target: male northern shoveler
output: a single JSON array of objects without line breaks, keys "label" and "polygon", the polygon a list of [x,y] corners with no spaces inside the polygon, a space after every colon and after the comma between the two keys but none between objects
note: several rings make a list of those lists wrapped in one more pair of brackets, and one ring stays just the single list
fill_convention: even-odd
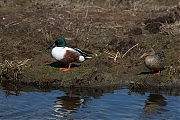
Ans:
[{"label": "male northern shoveler", "polygon": [[148,51],[144,53],[140,58],[146,57],[145,58],[145,64],[148,69],[150,69],[150,71],[154,70],[152,71],[158,71],[157,74],[160,74],[160,71],[163,69],[165,61],[166,61],[166,57],[164,53],[165,52],[155,53],[155,52],[153,48],[148,49],[150,50],[146,50]]},{"label": "male northern shoveler", "polygon": [[84,59],[91,58],[93,57],[88,57],[87,53],[86,52],[74,47],[68,47],[66,46],[66,42],[64,38],[58,38],[51,46],[46,49],[52,49],[52,52],[51,53],[54,58],[62,63],[65,63],[67,66],[67,68],[60,68],[60,70],[65,71],[71,70],[70,69],[72,61],[73,62],[81,62],[86,60]]}]

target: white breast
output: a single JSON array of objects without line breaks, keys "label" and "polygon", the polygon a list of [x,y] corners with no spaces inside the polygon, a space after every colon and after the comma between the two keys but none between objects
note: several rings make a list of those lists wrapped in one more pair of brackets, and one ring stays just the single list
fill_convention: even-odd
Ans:
[{"label": "white breast", "polygon": [[66,51],[65,47],[56,47],[54,48],[53,48],[51,53],[54,58],[59,61],[60,60],[62,59]]},{"label": "white breast", "polygon": [[[53,48],[51,53],[54,58],[59,61],[62,59],[63,59],[64,55],[66,52],[66,50],[69,50],[74,52],[78,54],[79,56],[80,54],[80,53],[71,48],[67,47],[57,47]],[[84,58],[80,57],[81,58],[80,61],[84,61]]]}]

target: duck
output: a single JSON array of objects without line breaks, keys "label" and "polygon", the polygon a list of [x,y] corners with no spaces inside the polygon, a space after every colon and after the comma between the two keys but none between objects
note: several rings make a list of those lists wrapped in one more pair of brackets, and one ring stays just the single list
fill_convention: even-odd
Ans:
[{"label": "duck", "polygon": [[56,39],[54,43],[47,48],[46,50],[52,49],[51,54],[53,58],[62,63],[66,64],[66,67],[64,68],[60,68],[60,70],[66,72],[64,71],[69,71],[71,66],[72,62],[82,62],[86,60],[86,59],[93,58],[89,56],[88,57],[88,53],[84,51],[72,46],[70,47],[66,45],[66,43],[65,38],[60,38]]},{"label": "duck", "polygon": [[141,58],[145,57],[145,58],[144,62],[146,67],[151,70],[150,71],[150,72],[154,71],[156,74],[160,74],[161,70],[165,67],[164,66],[166,59],[165,53],[163,51],[158,53],[155,52],[153,48],[149,48],[142,56],[139,57]]}]

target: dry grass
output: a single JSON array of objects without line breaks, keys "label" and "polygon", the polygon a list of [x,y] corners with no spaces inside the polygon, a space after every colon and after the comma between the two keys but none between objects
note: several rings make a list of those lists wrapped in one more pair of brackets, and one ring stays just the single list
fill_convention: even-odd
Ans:
[{"label": "dry grass", "polygon": [[107,54],[108,54],[108,57],[112,59],[113,59],[114,62],[116,62],[118,58],[124,58],[128,52],[129,52],[135,47],[139,45],[139,43],[136,44],[129,49],[128,49],[122,56],[118,50],[116,53],[112,53],[106,50],[107,49],[102,50]]},{"label": "dry grass", "polygon": [[178,21],[173,24],[162,24],[161,28],[160,29],[160,33],[168,35],[173,35],[174,36],[180,34],[180,21]]},{"label": "dry grass", "polygon": [[180,66],[166,66],[166,70],[168,71],[168,75],[171,76],[175,76],[176,74],[179,78],[180,76]]},{"label": "dry grass", "polygon": [[109,52],[108,51],[104,49],[104,52],[109,55],[107,56],[112,59],[113,59],[114,62],[118,61],[117,60],[118,57],[119,59],[121,55],[120,54],[118,50],[116,54]]},{"label": "dry grass", "polygon": [[25,59],[27,60],[16,61],[18,60],[12,61],[5,60],[5,63],[0,63],[1,70],[0,73],[1,77],[4,76],[4,77],[12,79],[17,80],[19,79],[22,73],[23,68],[26,67],[27,67],[27,62],[31,59]]}]

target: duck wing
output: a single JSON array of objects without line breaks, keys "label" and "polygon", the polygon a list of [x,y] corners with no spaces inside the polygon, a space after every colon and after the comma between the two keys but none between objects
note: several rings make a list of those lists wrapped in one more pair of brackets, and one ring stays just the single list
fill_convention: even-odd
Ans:
[{"label": "duck wing", "polygon": [[67,47],[71,48],[78,52],[79,53],[81,53],[79,54],[85,57],[86,57],[90,56],[87,54],[94,54],[92,52],[83,50],[80,49],[75,47],[75,46],[68,45]]},{"label": "duck wing", "polygon": [[[88,54],[90,54],[90,51],[89,53],[83,50],[81,50],[77,48],[73,47],[74,50],[80,53],[80,55],[85,56],[83,57],[88,57]],[[91,52],[91,54],[92,54],[92,53]]]},{"label": "duck wing", "polygon": [[166,61],[166,57],[164,52],[161,52],[156,54],[158,56],[158,60],[160,63],[164,63]]}]

